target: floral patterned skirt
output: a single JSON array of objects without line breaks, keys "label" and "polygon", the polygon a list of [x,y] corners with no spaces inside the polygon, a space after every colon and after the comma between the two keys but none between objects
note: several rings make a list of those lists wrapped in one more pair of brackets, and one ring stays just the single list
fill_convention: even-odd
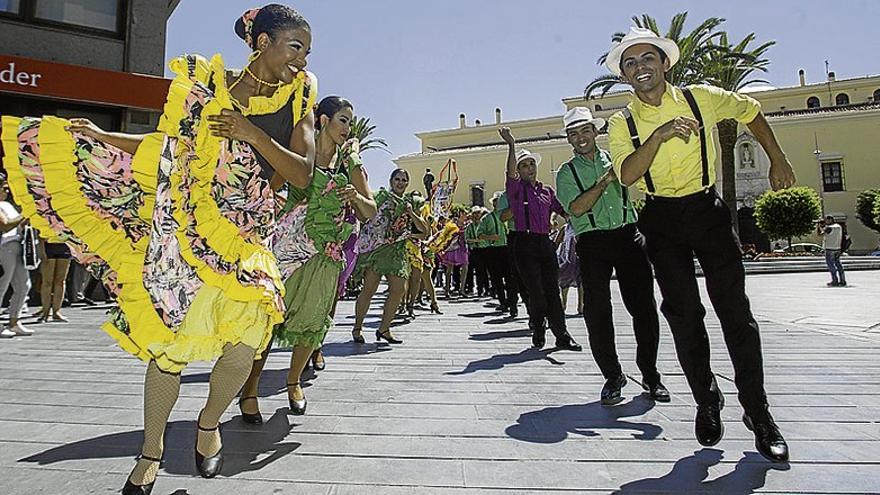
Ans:
[{"label": "floral patterned skirt", "polygon": [[[283,315],[283,288],[277,265],[265,239],[274,219],[273,197],[267,182],[259,177],[259,166],[249,149],[237,142],[216,152],[204,151],[211,141],[203,137],[199,156],[184,138],[157,132],[146,137],[134,155],[85,136],[66,132],[69,121],[51,116],[41,119],[2,117],[2,141],[9,186],[24,214],[44,237],[57,236],[70,247],[73,255],[101,280],[118,303],[103,328],[125,350],[145,361],[154,360],[163,371],[178,372],[192,361],[217,359],[225,345],[243,343],[260,351],[269,343],[272,328]],[[232,169],[239,186],[224,179]],[[192,132],[207,132],[205,126]]]}]

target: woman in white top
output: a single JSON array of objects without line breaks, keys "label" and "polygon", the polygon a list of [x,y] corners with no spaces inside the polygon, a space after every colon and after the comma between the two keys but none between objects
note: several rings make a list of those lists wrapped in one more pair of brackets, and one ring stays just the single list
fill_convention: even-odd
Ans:
[{"label": "woman in white top", "polygon": [[0,329],[0,338],[10,338],[17,335],[29,335],[34,332],[26,328],[19,321],[20,313],[31,287],[29,274],[24,265],[21,238],[21,224],[24,219],[18,210],[8,200],[8,192],[4,183],[0,188],[0,231],[3,235],[0,239],[0,263],[4,272],[0,278],[0,303],[1,305],[11,282],[13,290],[8,312],[10,320],[8,327]]}]

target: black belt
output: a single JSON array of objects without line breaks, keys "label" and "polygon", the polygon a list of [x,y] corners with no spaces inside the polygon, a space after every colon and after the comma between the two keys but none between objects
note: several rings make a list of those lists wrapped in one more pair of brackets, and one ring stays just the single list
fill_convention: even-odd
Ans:
[{"label": "black belt", "polygon": [[646,203],[675,204],[687,203],[701,201],[705,200],[707,198],[714,198],[717,196],[715,186],[711,186],[703,190],[681,197],[665,197],[653,195],[645,195]]}]

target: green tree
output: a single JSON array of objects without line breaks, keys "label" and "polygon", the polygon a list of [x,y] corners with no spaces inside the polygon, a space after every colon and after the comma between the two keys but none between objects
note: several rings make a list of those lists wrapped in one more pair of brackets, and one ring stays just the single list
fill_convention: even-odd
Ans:
[{"label": "green tree", "polygon": [[880,189],[870,189],[860,193],[857,197],[856,204],[856,208],[857,216],[861,223],[870,229],[880,233],[880,219],[877,218],[877,214],[874,210],[876,205],[880,204]]},{"label": "green tree", "polygon": [[756,202],[754,216],[758,228],[772,239],[787,239],[790,246],[793,237],[800,237],[811,233],[822,213],[820,200],[815,190],[811,188],[802,186],[778,191],[767,191],[758,198]]},{"label": "green tree", "polygon": [[376,126],[370,123],[370,118],[358,116],[355,116],[351,123],[351,132],[350,136],[358,139],[360,143],[360,152],[372,149],[380,149],[390,154],[387,142],[384,138],[372,137],[373,133],[375,132]]},{"label": "green tree", "polygon": [[875,199],[873,209],[874,220],[875,224],[876,224],[880,225],[880,195],[878,195]]}]

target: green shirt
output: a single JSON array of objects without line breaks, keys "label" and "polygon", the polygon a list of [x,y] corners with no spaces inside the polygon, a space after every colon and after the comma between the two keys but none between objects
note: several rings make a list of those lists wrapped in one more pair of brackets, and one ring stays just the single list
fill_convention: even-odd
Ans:
[{"label": "green shirt", "polygon": [[604,150],[597,150],[593,160],[588,160],[585,156],[577,155],[561,166],[556,175],[556,188],[557,196],[563,207],[571,216],[570,220],[576,234],[599,230],[612,230],[637,221],[637,214],[628,197],[627,191],[618,181],[614,181],[606,187],[590,211],[580,216],[574,216],[571,212],[571,203],[583,193],[593,187],[598,181],[613,166],[609,155]]},{"label": "green shirt", "polygon": [[[502,193],[497,202],[497,206],[496,210],[498,214],[500,220],[500,215],[504,213],[504,211],[509,209],[509,204],[506,191]],[[513,218],[512,218],[505,223],[508,231],[513,230]]]},{"label": "green shirt", "polygon": [[[479,223],[470,223],[465,230],[465,240],[475,240],[479,237],[478,229]],[[468,243],[468,247],[471,249],[478,249],[486,247],[488,245],[486,241],[477,241],[479,242]]]},{"label": "green shirt", "polygon": [[477,235],[497,235],[500,237],[495,241],[485,241],[485,247],[502,247],[507,245],[507,228],[500,219],[500,216],[503,210],[499,209],[484,216],[478,227]]}]

